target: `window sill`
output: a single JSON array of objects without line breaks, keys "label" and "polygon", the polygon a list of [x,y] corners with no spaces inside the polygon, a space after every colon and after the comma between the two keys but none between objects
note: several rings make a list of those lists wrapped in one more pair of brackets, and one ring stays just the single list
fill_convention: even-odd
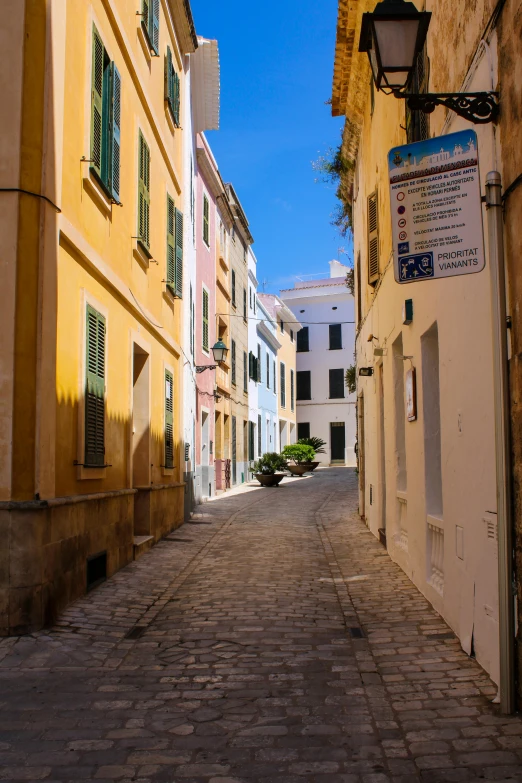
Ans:
[{"label": "window sill", "polygon": [[86,480],[96,480],[105,479],[107,476],[107,468],[101,467],[92,467],[92,468],[78,465],[77,468],[77,480],[81,481]]},{"label": "window sill", "polygon": [[138,239],[136,242],[136,246],[133,250],[133,255],[143,267],[147,270],[150,264],[150,260],[152,259],[152,255],[141,240]]},{"label": "window sill", "polygon": [[151,43],[147,32],[144,26],[144,22],[141,20],[137,30],[137,34],[144,53],[149,64],[149,66],[153,56],[153,51]]},{"label": "window sill", "polygon": [[174,467],[170,468],[164,467],[162,469],[162,476],[173,476],[174,474],[175,469]]},{"label": "window sill", "polygon": [[180,127],[175,123],[174,118],[171,111],[169,102],[166,98],[164,102],[165,104],[165,112],[167,123],[172,134],[174,134],[177,129]]},{"label": "window sill", "polygon": [[342,346],[338,348],[330,348],[327,350],[334,351],[343,350]]},{"label": "window sill", "polygon": [[112,209],[113,203],[111,199],[104,190],[91,170],[89,168],[89,175],[84,177],[83,178],[83,186],[85,190],[100,209],[108,217],[112,216]]}]

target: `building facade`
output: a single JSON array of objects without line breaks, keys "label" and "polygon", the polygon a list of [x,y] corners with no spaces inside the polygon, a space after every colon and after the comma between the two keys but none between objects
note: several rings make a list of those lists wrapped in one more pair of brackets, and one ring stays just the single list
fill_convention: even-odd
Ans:
[{"label": "building facade", "polygon": [[27,632],[48,623],[64,605],[132,560],[134,552],[158,539],[183,519],[182,418],[182,343],[184,203],[181,118],[186,100],[184,58],[198,47],[188,3],[174,1],[153,5],[145,18],[121,0],[112,3],[110,15],[101,0],[47,3],[47,13],[35,14],[31,4],[11,3],[5,21],[13,74],[4,106],[10,119],[4,128],[0,167],[4,206],[0,233],[14,260],[5,270],[4,289],[8,306],[2,311],[5,325],[1,354],[3,383],[1,416],[0,512],[8,548],[2,552],[1,632]]},{"label": "building facade", "polygon": [[249,418],[248,383],[248,250],[253,241],[248,225],[248,221],[232,185],[226,184],[226,190],[234,221],[230,234],[229,251],[230,277],[230,335],[229,352],[230,374],[230,400],[231,404],[230,417],[230,481],[232,487],[242,483],[247,479],[248,465],[248,424]]},{"label": "building facade", "polygon": [[281,291],[279,296],[302,326],[296,335],[296,375],[297,439],[304,437],[321,437],[325,442],[325,453],[316,455],[322,465],[343,465],[352,466],[356,464],[355,450],[356,434],[355,395],[349,393],[345,385],[346,370],[354,363],[354,301],[345,281],[349,269],[336,261],[330,261],[330,277],[296,282],[294,288]]},{"label": "building facade", "polygon": [[276,324],[277,328],[277,338],[280,343],[280,347],[277,354],[277,368],[275,380],[278,385],[278,420],[279,426],[278,443],[281,450],[287,445],[295,443],[297,439],[296,412],[296,348],[297,334],[302,326],[294,314],[278,296],[269,294],[260,294],[259,299],[264,307]]},{"label": "building facade", "polygon": [[[362,2],[355,8],[340,0],[332,106],[333,114],[347,116],[341,153],[348,167],[342,183],[353,216],[358,373],[357,391],[360,499],[359,510],[370,529],[386,546],[390,554],[456,632],[465,651],[474,655],[497,683],[499,674],[499,653],[495,457],[493,414],[491,293],[487,256],[485,272],[400,285],[394,279],[391,228],[397,205],[390,206],[387,153],[395,146],[474,127],[476,132],[483,193],[485,173],[499,167],[502,156],[500,138],[493,124],[475,126],[440,107],[429,116],[406,110],[404,102],[372,89],[367,55],[357,52],[362,12],[374,10],[371,2]],[[425,51],[418,58],[415,74],[421,90],[437,93],[496,90],[498,75],[497,3],[479,0],[468,18],[464,37],[458,19],[467,12],[464,3],[425,4],[433,13]],[[487,226],[484,218],[486,257],[487,253]],[[406,313],[405,300],[412,302]]]},{"label": "building facade", "polygon": [[257,360],[255,364],[257,368],[258,418],[258,451],[261,455],[268,452],[280,452],[278,413],[278,398],[277,357],[281,344],[278,339],[276,322],[262,302],[259,294],[257,310]]},{"label": "building facade", "polygon": [[260,455],[259,439],[258,434],[261,428],[257,374],[258,369],[257,358],[257,325],[259,316],[257,294],[258,287],[257,272],[257,259],[250,245],[248,255],[248,340],[247,344],[248,354],[247,360],[248,367],[248,460],[249,478],[252,478],[252,464]]}]

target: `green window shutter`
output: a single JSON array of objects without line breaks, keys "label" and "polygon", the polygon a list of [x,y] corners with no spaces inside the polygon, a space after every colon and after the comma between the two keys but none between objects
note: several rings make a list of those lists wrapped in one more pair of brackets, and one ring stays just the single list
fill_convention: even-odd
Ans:
[{"label": "green window shutter", "polygon": [[180,79],[177,73],[173,70],[172,74],[173,84],[173,107],[174,121],[176,126],[180,128]]},{"label": "green window shutter", "polygon": [[203,292],[202,307],[202,318],[203,322],[202,339],[202,346],[205,351],[209,351],[209,296],[208,292],[204,288]]},{"label": "green window shutter", "polygon": [[233,339],[231,342],[231,380],[232,384],[236,385],[236,343]]},{"label": "green window shutter", "polygon": [[171,372],[167,370],[165,372],[165,468],[172,468],[174,465],[174,450],[173,427],[173,376]]},{"label": "green window shutter", "polygon": [[174,114],[174,73],[172,55],[171,49],[168,45],[165,60],[165,99],[173,116]]},{"label": "green window shutter", "polygon": [[183,213],[179,210],[175,208],[175,244],[176,248],[175,269],[175,292],[177,297],[182,298],[183,294]]},{"label": "green window shutter", "polygon": [[119,202],[120,198],[120,137],[121,115],[121,77],[119,72],[114,63],[111,63],[111,93],[110,116],[110,161],[109,184],[112,195],[115,200]]},{"label": "green window shutter", "polygon": [[150,41],[153,49],[156,55],[159,55],[159,35],[160,13],[160,0],[150,0],[149,11],[149,23],[148,28]]},{"label": "green window shutter", "polygon": [[295,383],[294,370],[290,370],[290,383],[291,389],[290,387],[291,397],[291,410],[294,411],[295,403]]},{"label": "green window shutter", "polygon": [[280,401],[281,407],[286,408],[286,383],[285,370],[285,366],[282,362],[280,365]]},{"label": "green window shutter", "polygon": [[236,274],[234,270],[232,270],[231,275],[231,301],[233,306],[235,307],[236,305]]},{"label": "green window shutter", "polygon": [[375,285],[379,278],[379,223],[378,200],[378,193],[376,191],[367,198],[367,238],[368,278],[369,285]]},{"label": "green window shutter", "polygon": [[167,253],[166,276],[167,285],[171,292],[175,294],[175,267],[176,257],[175,234],[175,210],[174,201],[170,195],[167,195]]},{"label": "green window shutter", "polygon": [[203,197],[203,239],[206,244],[209,245],[209,203],[208,199],[205,194]]},{"label": "green window shutter", "polygon": [[150,154],[149,148],[144,139],[143,135],[140,130],[139,137],[139,169],[138,192],[139,203],[138,208],[138,235],[141,241],[148,250],[150,246]]},{"label": "green window shutter", "polygon": [[105,414],[105,318],[97,311],[87,304],[86,313],[86,378],[85,401],[85,457],[84,461],[86,466],[103,466],[105,461],[105,441],[104,436]]},{"label": "green window shutter", "polygon": [[243,381],[244,379],[243,388],[244,392],[248,392],[248,378],[247,357],[247,353],[243,351]]},{"label": "green window shutter", "polygon": [[101,177],[102,152],[103,134],[103,91],[105,50],[97,29],[93,26],[93,49],[92,72],[91,120],[91,164],[97,174]]}]

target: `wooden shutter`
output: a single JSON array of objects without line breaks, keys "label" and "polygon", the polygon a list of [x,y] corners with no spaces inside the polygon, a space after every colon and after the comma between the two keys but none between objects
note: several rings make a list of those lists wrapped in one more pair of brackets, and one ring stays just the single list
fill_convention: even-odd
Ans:
[{"label": "wooden shutter", "polygon": [[113,197],[118,203],[120,200],[120,154],[121,144],[120,137],[121,115],[121,77],[119,72],[114,63],[111,63],[111,94],[110,117],[109,125],[110,127],[110,154],[109,177],[109,186]]},{"label": "wooden shutter", "polygon": [[330,324],[329,327],[329,350],[338,350],[342,349],[342,324]]},{"label": "wooden shutter", "polygon": [[235,340],[231,340],[231,380],[232,384],[236,385],[236,344]]},{"label": "wooden shutter", "polygon": [[203,197],[203,239],[206,244],[209,245],[209,203],[208,199],[205,194]]},{"label": "wooden shutter", "polygon": [[253,461],[255,458],[255,444],[254,440],[255,434],[255,426],[253,422],[249,421],[249,461]]},{"label": "wooden shutter", "polygon": [[248,392],[248,382],[247,357],[247,353],[243,351],[243,380],[244,378],[243,388],[244,392]]},{"label": "wooden shutter", "polygon": [[296,348],[297,352],[309,352],[309,327],[303,327],[298,331],[297,336]]},{"label": "wooden shutter", "polygon": [[291,411],[294,411],[295,405],[295,381],[294,370],[290,369],[290,385],[291,407]]},{"label": "wooden shutter", "polygon": [[174,450],[173,427],[173,374],[169,371],[165,369],[165,456],[165,468],[171,468],[174,466],[173,462]]},{"label": "wooden shutter", "polygon": [[93,25],[93,44],[92,77],[91,116],[91,165],[97,174],[101,179],[102,152],[103,134],[103,90],[105,50],[101,39],[96,28]]},{"label": "wooden shutter", "polygon": [[165,60],[165,67],[164,84],[165,84],[164,97],[173,116],[174,113],[174,85],[173,72],[174,74],[172,55],[171,49],[168,45]]},{"label": "wooden shutter", "polygon": [[270,389],[270,355],[267,349],[266,360],[266,381],[267,389]]},{"label": "wooden shutter", "polygon": [[209,295],[207,290],[203,289],[202,306],[202,318],[203,322],[202,339],[202,346],[205,351],[209,351]]},{"label": "wooden shutter", "polygon": [[378,203],[378,195],[376,191],[368,197],[367,202],[368,244],[367,252],[368,262],[368,281],[370,285],[375,285],[379,278],[379,226]]},{"label": "wooden shutter", "polygon": [[276,392],[276,362],[277,361],[273,360],[273,390],[275,394]]},{"label": "wooden shutter", "polygon": [[282,362],[280,365],[280,395],[281,407],[286,408],[286,383],[285,370],[285,366]]},{"label": "wooden shutter", "polygon": [[175,294],[176,262],[175,215],[175,207],[173,198],[167,194],[167,252],[166,275],[167,286],[172,293]]},{"label": "wooden shutter", "polygon": [[172,74],[173,86],[173,107],[174,121],[176,126],[180,128],[180,90],[181,92],[180,83],[180,79],[177,73],[173,70]]},{"label": "wooden shutter", "polygon": [[149,9],[149,24],[148,28],[150,41],[153,49],[157,56],[159,53],[159,35],[160,13],[160,0],[149,0],[150,4]]},{"label": "wooden shutter", "polygon": [[177,297],[182,298],[183,294],[183,213],[176,208],[175,211],[175,247],[176,251],[175,264],[175,293]]},{"label": "wooden shutter", "polygon": [[344,369],[329,369],[329,395],[330,399],[337,399],[344,398]]},{"label": "wooden shutter", "polygon": [[86,380],[85,403],[85,457],[84,461],[86,466],[103,466],[105,459],[104,426],[105,420],[105,318],[91,306],[87,304],[86,315]]},{"label": "wooden shutter", "polygon": [[234,270],[232,270],[231,275],[231,298],[232,304],[235,308],[236,304],[236,274]]},{"label": "wooden shutter", "polygon": [[297,371],[296,376],[296,400],[311,400],[311,371]]},{"label": "wooden shutter", "polygon": [[256,381],[261,383],[262,379],[261,356],[261,347],[258,343],[257,363],[256,368]]},{"label": "wooden shutter", "polygon": [[254,357],[252,352],[249,352],[248,357],[248,366],[249,378],[252,379],[253,377],[253,361]]},{"label": "wooden shutter", "polygon": [[258,456],[261,456],[262,452],[262,419],[261,415],[258,415]]},{"label": "wooden shutter", "polygon": [[140,130],[139,137],[139,167],[138,196],[139,200],[138,207],[138,234],[140,240],[148,250],[150,246],[150,151]]},{"label": "wooden shutter", "polygon": [[243,316],[244,320],[247,320],[247,295],[246,288],[244,288],[243,291]]}]

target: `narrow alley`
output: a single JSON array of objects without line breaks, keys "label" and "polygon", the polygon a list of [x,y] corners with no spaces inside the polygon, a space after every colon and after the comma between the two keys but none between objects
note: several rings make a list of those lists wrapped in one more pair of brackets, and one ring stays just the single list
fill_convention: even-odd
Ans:
[{"label": "narrow alley", "polygon": [[199,513],[135,562],[67,609],[52,630],[0,641],[1,693],[0,780],[183,781],[187,783],[305,783],[437,783],[441,781],[522,780],[522,721],[517,717],[501,717],[492,702],[497,690],[479,666],[461,651],[458,640],[357,517],[357,477],[352,469],[327,468],[308,478],[286,479],[278,490],[247,487],[199,507]]}]

